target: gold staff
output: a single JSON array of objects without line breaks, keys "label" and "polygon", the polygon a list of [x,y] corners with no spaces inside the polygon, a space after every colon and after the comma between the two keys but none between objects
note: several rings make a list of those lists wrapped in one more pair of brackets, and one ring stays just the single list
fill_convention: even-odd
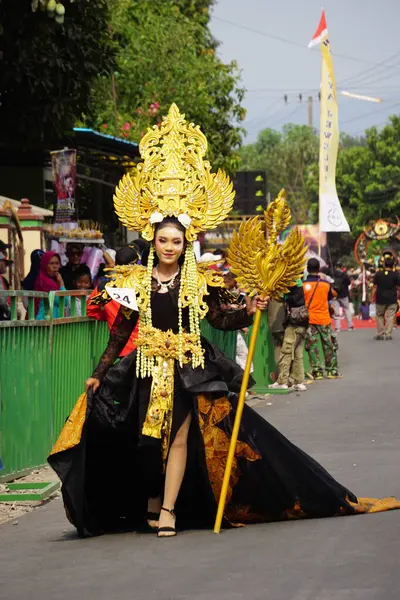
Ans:
[{"label": "gold staff", "polygon": [[[285,198],[285,190],[281,190],[276,200],[270,204],[264,214],[267,239],[262,222],[257,216],[241,224],[238,232],[233,233],[228,256],[228,261],[240,287],[246,291],[251,298],[257,294],[264,298],[274,297],[278,299],[290,289],[303,274],[307,248],[304,244],[304,239],[297,228],[292,229],[284,243],[279,244],[278,235],[289,225],[291,214]],[[230,444],[214,529],[214,533],[220,533],[232,467],[251,369],[262,313],[258,308],[254,320],[244,372]]]}]

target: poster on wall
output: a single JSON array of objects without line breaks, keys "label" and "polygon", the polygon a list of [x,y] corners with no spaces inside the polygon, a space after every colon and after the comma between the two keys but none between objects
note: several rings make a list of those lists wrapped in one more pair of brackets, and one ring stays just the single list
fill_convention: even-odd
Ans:
[{"label": "poster on wall", "polygon": [[[321,263],[323,267],[327,261],[327,234],[324,232],[320,232],[318,224],[305,224],[296,226],[304,237],[305,243],[308,247],[307,258],[318,257],[322,259]],[[287,228],[281,235],[281,241],[283,242],[286,238],[291,228]],[[321,234],[321,250],[319,256],[319,237]]]},{"label": "poster on wall", "polygon": [[75,196],[76,186],[76,149],[63,149],[63,150],[51,152],[53,183],[56,195],[56,199],[54,215],[54,224],[60,225],[67,229],[73,229],[77,227],[77,216]]}]

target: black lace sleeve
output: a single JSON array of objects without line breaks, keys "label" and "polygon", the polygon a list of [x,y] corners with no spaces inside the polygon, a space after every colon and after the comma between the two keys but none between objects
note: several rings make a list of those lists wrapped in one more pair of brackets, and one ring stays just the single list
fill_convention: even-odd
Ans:
[{"label": "black lace sleeve", "polygon": [[125,308],[121,307],[111,329],[108,344],[101,357],[92,377],[102,380],[106,374],[108,370],[119,356],[129,339],[136,325],[138,318],[138,313],[135,312],[128,314]]},{"label": "black lace sleeve", "polygon": [[[216,329],[228,331],[242,329],[251,325],[253,321],[253,317],[248,315],[246,308],[230,311],[224,310],[220,303],[225,303],[223,298],[224,290],[217,288],[209,288],[209,296],[207,296],[207,302],[209,309],[206,317],[211,326]],[[226,299],[226,303],[229,304],[229,299]]]}]

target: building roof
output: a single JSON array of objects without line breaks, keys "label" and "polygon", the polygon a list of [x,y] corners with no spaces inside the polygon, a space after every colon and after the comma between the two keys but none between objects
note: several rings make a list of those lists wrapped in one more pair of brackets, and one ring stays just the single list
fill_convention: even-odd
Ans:
[{"label": "building roof", "polygon": [[78,146],[84,146],[97,149],[111,154],[116,153],[127,156],[137,156],[139,153],[138,144],[124,139],[101,133],[89,128],[81,128],[75,127],[73,130],[75,134],[75,139]]},{"label": "building roof", "polygon": [[[37,215],[45,217],[52,217],[53,215],[53,211],[34,205],[31,205],[33,215]],[[18,209],[21,203],[21,202],[4,196],[0,196],[0,209],[1,209],[6,201],[9,201],[13,206],[16,210]]]}]

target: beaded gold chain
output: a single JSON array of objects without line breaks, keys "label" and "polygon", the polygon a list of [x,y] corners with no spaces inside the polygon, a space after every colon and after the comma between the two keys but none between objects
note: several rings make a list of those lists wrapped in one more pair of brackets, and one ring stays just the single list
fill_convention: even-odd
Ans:
[{"label": "beaded gold chain", "polygon": [[[200,318],[198,268],[194,252],[193,244],[188,244],[185,254],[185,258],[182,270],[178,306],[179,314],[178,318],[179,322],[179,364],[183,365],[183,352],[184,354],[183,341],[182,312],[183,307],[188,307],[189,311],[189,332],[195,335],[195,344],[201,349]],[[200,352],[198,355],[192,354],[192,364],[193,368],[200,366],[204,367],[204,352]]]},{"label": "beaded gold chain", "polygon": [[[182,311],[187,307],[189,312],[189,333],[195,335],[194,342],[195,346],[200,350],[196,353],[191,353],[191,360],[193,368],[200,366],[204,367],[204,353],[201,346],[200,320],[203,316],[199,300],[199,277],[196,260],[192,243],[188,244],[186,248],[183,266],[182,265],[178,303],[179,364],[183,367],[184,361],[185,348]],[[151,297],[154,260],[154,247],[151,245],[148,261],[145,280],[144,282],[146,295],[148,299],[145,310],[140,312],[140,326],[152,327]],[[145,344],[137,348],[137,376],[143,378],[152,375],[155,362],[153,356],[148,356],[147,347]]]},{"label": "beaded gold chain", "polygon": [[[142,324],[145,326],[152,327],[151,295],[152,285],[152,277],[154,261],[154,248],[151,244],[148,260],[145,281],[144,283],[145,291],[148,300],[146,304],[146,310],[139,312],[140,325]],[[137,377],[144,378],[151,375],[154,367],[154,357],[145,355],[146,346],[137,347],[137,352],[136,373]]]}]

